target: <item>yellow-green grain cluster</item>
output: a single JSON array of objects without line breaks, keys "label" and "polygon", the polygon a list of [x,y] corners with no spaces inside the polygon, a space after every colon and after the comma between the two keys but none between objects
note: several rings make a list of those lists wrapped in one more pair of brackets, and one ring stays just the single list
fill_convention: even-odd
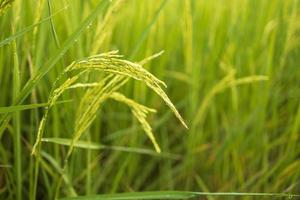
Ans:
[{"label": "yellow-green grain cluster", "polygon": [[300,100],[300,38],[300,0],[88,0],[84,1],[64,0],[0,0],[0,199],[17,200],[27,199],[31,200],[74,199],[78,195],[82,199],[175,199],[201,198],[212,200],[227,199],[240,200],[298,197],[300,186]]}]

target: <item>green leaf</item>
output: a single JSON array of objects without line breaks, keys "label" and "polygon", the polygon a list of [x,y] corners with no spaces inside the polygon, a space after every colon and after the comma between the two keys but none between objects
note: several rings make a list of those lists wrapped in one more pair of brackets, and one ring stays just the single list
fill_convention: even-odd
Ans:
[{"label": "green leaf", "polygon": [[95,195],[87,196],[69,197],[61,198],[61,200],[132,200],[137,199],[141,200],[152,199],[150,200],[158,199],[162,200],[163,199],[189,199],[198,197],[215,196],[259,196],[264,197],[262,196],[277,197],[289,197],[291,198],[296,197],[300,197],[300,195],[289,194],[283,193],[234,193],[236,192],[230,193],[213,193],[201,192],[179,191],[150,191],[148,192],[139,192],[123,193],[111,194]]},{"label": "green leaf", "polygon": [[54,16],[61,12],[62,11],[66,9],[64,8],[62,9],[61,9],[56,12],[48,17],[45,18],[35,24],[28,26],[22,30],[1,41],[0,43],[0,47],[4,46],[4,45],[8,44],[12,41],[22,36],[28,32],[34,29],[34,27],[38,26],[43,23],[49,20]]},{"label": "green leaf", "polygon": [[[0,114],[2,114],[14,112],[19,111],[32,109],[42,107],[44,107],[48,105],[47,103],[40,103],[38,104],[32,104],[22,105],[12,106],[4,107],[0,107]],[[73,100],[66,100],[64,101],[59,101],[55,103],[56,105],[59,104],[70,102]]]},{"label": "green leaf", "polygon": [[141,36],[140,36],[138,41],[133,49],[132,54],[131,52],[130,60],[134,59],[136,55],[143,43],[145,41],[151,30],[151,29],[157,20],[161,12],[165,6],[168,0],[164,0],[161,4],[150,23],[148,24]]},{"label": "green leaf", "polygon": [[[180,155],[179,155],[168,153],[162,152],[164,153],[158,153],[152,150],[148,149],[132,147],[118,146],[112,146],[95,143],[91,142],[83,141],[77,141],[74,145],[74,147],[86,149],[97,150],[105,149],[108,150],[119,151],[131,153],[143,154],[160,157],[168,158],[177,160],[180,159]],[[70,146],[72,141],[71,139],[63,138],[44,138],[43,137],[42,142],[48,142],[57,144],[62,145]]]}]

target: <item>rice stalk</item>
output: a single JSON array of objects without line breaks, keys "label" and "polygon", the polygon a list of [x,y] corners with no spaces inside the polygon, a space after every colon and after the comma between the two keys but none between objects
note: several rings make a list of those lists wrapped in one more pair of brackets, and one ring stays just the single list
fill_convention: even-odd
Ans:
[{"label": "rice stalk", "polygon": [[218,94],[222,92],[226,89],[235,87],[239,85],[248,84],[263,81],[267,81],[269,77],[262,75],[254,75],[248,76],[241,78],[235,78],[236,71],[232,68],[228,68],[227,71],[227,75],[214,86],[210,91],[204,98],[201,105],[199,107],[196,112],[194,120],[192,126],[194,128],[198,125],[202,123],[205,117],[205,114],[208,107],[214,97]]},{"label": "rice stalk", "polygon": [[107,36],[108,34],[113,28],[115,24],[115,18],[113,17],[114,15],[119,9],[124,1],[125,0],[118,0],[113,2],[113,3],[114,4],[109,7],[107,12],[103,19],[102,23],[97,26],[94,40],[96,45],[93,46],[91,52],[92,54],[96,54],[99,50],[104,40]]},{"label": "rice stalk", "polygon": [[[135,63],[122,59],[123,56],[119,55],[117,51],[111,51],[113,52],[104,53],[86,58],[72,63],[60,74],[54,83],[48,99],[47,106],[39,126],[36,140],[31,153],[37,157],[36,162],[39,162],[39,154],[42,140],[49,111],[55,104],[64,92],[71,89],[82,88],[87,88],[85,93],[78,107],[75,122],[74,131],[71,142],[62,167],[63,172],[66,170],[67,164],[70,157],[76,144],[85,131],[88,129],[95,119],[98,111],[103,102],[109,98],[124,103],[131,108],[132,113],[138,120],[153,144],[156,151],[161,153],[161,150],[152,132],[151,126],[149,124],[146,119],[148,113],[155,112],[155,110],[139,104],[132,100],[117,92],[120,87],[127,83],[130,78],[143,82],[163,99],[183,125],[187,127],[184,121],[160,85],[166,86],[165,83],[160,80],[143,68],[141,64]],[[104,72],[106,76],[98,81],[99,82],[87,83],[79,82],[80,78],[92,71],[95,72]],[[150,60],[162,54],[162,51],[140,62],[143,64]],[[62,179],[60,178],[57,185],[56,196],[57,196]],[[63,81],[61,80],[68,74],[76,74]]]}]

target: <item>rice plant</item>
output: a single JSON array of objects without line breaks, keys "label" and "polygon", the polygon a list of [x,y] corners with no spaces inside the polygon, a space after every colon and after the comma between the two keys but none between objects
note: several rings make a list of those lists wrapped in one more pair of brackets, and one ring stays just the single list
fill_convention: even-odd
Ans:
[{"label": "rice plant", "polygon": [[[75,120],[74,131],[68,152],[65,156],[63,170],[65,170],[70,156],[74,148],[74,144],[79,140],[84,132],[88,129],[95,119],[97,112],[104,101],[110,98],[123,103],[130,107],[132,111],[132,113],[137,119],[153,144],[156,151],[160,153],[161,151],[150,126],[146,119],[148,113],[157,111],[136,103],[134,100],[129,99],[117,91],[131,78],[141,81],[154,91],[163,99],[183,125],[187,128],[185,123],[173,104],[160,86],[161,84],[165,86],[165,84],[143,68],[140,64],[131,62],[121,59],[122,57],[115,51],[92,56],[82,60],[76,61],[69,65],[58,77],[54,83],[48,99],[47,105],[39,126],[36,141],[33,147],[32,154],[36,156],[36,168],[38,168],[38,164],[40,157],[39,152],[41,148],[41,143],[49,111],[55,104],[59,98],[66,90],[80,88],[88,88],[83,96],[79,105]],[[106,72],[106,75],[96,82],[90,83],[77,82],[81,79],[87,79],[82,77],[94,71]],[[66,79],[63,83],[59,83],[64,75],[73,71],[77,71],[74,75]],[[142,63],[144,63],[153,57],[145,59]]]},{"label": "rice plant", "polygon": [[207,199],[211,200],[226,199],[298,199],[300,190],[300,149],[299,140],[300,124],[299,83],[300,43],[300,0],[229,0],[225,2],[220,0],[203,1],[199,0],[88,0],[84,1],[56,0],[23,1],[19,0],[0,0],[0,199]]}]

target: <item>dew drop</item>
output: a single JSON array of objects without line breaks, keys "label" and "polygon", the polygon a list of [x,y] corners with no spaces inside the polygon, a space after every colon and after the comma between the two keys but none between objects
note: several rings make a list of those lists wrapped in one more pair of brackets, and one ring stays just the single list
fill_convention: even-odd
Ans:
[{"label": "dew drop", "polygon": [[90,25],[87,26],[87,29],[90,29],[92,25],[92,22],[88,24]]}]

